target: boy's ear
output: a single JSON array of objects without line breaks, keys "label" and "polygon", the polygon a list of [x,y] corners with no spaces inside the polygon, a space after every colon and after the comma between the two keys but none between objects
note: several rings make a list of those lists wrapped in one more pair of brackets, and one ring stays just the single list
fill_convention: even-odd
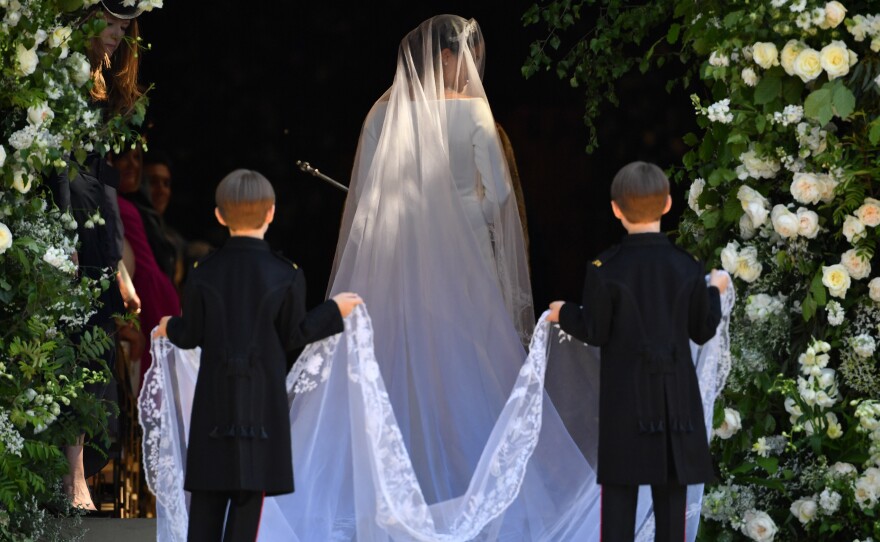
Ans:
[{"label": "boy's ear", "polygon": [[215,207],[215,216],[219,223],[224,226],[227,226],[226,222],[225,222],[219,209],[219,207]]},{"label": "boy's ear", "polygon": [[622,212],[616,202],[612,200],[611,205],[614,216],[618,219],[623,220],[624,216]]},{"label": "boy's ear", "polygon": [[268,210],[266,215],[265,224],[269,224],[273,222],[276,208],[274,204]]},{"label": "boy's ear", "polygon": [[664,215],[668,213],[671,209],[672,203],[671,195],[667,195],[666,203],[663,210],[662,214]]}]

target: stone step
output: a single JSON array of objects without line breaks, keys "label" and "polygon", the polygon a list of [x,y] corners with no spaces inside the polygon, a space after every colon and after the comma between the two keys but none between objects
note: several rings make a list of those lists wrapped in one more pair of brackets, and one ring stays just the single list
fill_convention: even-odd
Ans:
[{"label": "stone step", "polygon": [[80,527],[85,534],[82,539],[85,542],[156,542],[156,519],[117,519],[95,518],[84,518]]}]

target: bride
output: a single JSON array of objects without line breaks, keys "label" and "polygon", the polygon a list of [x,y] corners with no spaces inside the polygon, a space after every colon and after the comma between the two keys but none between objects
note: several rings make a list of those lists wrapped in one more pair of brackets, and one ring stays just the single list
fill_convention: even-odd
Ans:
[{"label": "bride", "polygon": [[[481,79],[486,47],[477,22],[443,14],[424,22],[401,40],[393,84],[368,113],[361,133],[333,269],[330,292],[357,291],[368,306],[347,319],[345,333],[307,348],[287,379],[292,398],[290,417],[296,493],[266,499],[258,539],[266,541],[527,541],[598,540],[601,495],[594,469],[571,435],[590,430],[573,424],[570,433],[543,388],[549,345],[558,342],[545,321],[535,328],[522,231],[507,167]],[[147,477],[160,502],[160,539],[173,540],[186,518],[185,495],[177,484],[188,421],[186,392],[197,371],[197,357],[158,342],[160,363],[141,397]],[[569,400],[576,410],[599,404],[590,389],[570,389],[553,400]],[[575,356],[596,355],[580,346],[553,345],[562,358],[568,348]],[[649,498],[639,510],[639,528],[649,524]],[[150,419],[178,428],[172,431],[151,431]],[[532,337],[529,353],[522,347]]]}]

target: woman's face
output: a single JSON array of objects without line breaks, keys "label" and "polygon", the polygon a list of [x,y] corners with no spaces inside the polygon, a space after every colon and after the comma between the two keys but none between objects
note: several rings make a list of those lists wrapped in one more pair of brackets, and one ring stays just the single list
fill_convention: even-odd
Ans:
[{"label": "woman's face", "polygon": [[118,170],[120,177],[119,192],[124,193],[130,193],[139,189],[141,181],[142,160],[140,147],[138,147],[117,156],[113,161],[113,166]]},{"label": "woman's face", "polygon": [[102,15],[107,24],[100,34],[99,39],[104,49],[104,51],[108,56],[112,56],[124,38],[131,21],[127,19],[120,19],[106,12],[101,11]]},{"label": "woman's face", "polygon": [[164,214],[169,202],[172,193],[171,186],[171,174],[167,165],[160,163],[145,165],[144,172],[149,184],[151,202],[156,211],[160,214]]}]

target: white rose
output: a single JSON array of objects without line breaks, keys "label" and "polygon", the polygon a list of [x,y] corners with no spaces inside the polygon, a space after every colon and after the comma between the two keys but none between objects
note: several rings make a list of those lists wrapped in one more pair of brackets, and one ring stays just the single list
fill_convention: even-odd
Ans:
[{"label": "white rose", "polygon": [[81,86],[89,80],[91,76],[91,69],[89,61],[82,53],[75,52],[69,56],[68,65],[71,71],[71,78],[77,86]]},{"label": "white rose", "polygon": [[13,174],[13,187],[21,193],[26,194],[30,189],[32,184],[32,180],[30,176],[21,169],[16,169]]},{"label": "white rose", "polygon": [[846,292],[851,284],[851,279],[849,273],[843,265],[839,264],[828,266],[822,266],[823,274],[822,282],[829,290],[830,296],[841,298],[845,298]]},{"label": "white rose", "polygon": [[3,254],[6,250],[12,246],[13,237],[8,227],[0,221],[0,254]]},{"label": "white rose", "polygon": [[746,85],[752,87],[756,86],[760,79],[752,68],[746,68],[741,71],[741,76],[743,80]]},{"label": "white rose", "polygon": [[804,83],[817,79],[822,72],[822,65],[820,53],[812,48],[807,48],[799,53],[794,63],[794,67],[795,75],[801,78]]},{"label": "white rose", "polygon": [[754,237],[757,233],[755,227],[753,226],[751,217],[747,213],[740,216],[739,226],[741,239],[748,240]]},{"label": "white rose", "polygon": [[811,499],[799,499],[791,504],[790,510],[793,516],[795,516],[804,526],[815,518],[818,510],[818,506],[815,500]]},{"label": "white rose", "polygon": [[774,229],[782,238],[791,239],[797,237],[799,229],[799,221],[796,215],[789,210],[785,205],[777,204],[773,209],[771,213],[771,221]]},{"label": "white rose", "polygon": [[750,218],[752,222],[753,227],[758,228],[765,224],[769,215],[768,207],[770,202],[757,191],[746,185],[742,185],[737,192],[737,197],[740,201],[743,209]]},{"label": "white rose", "polygon": [[819,230],[819,221],[817,213],[800,206],[796,213],[799,225],[798,228],[798,234],[809,239],[815,239]]},{"label": "white rose", "polygon": [[741,416],[739,412],[730,408],[724,408],[724,420],[720,426],[715,430],[715,434],[722,439],[729,439],[742,428],[741,421]]},{"label": "white rose", "polygon": [[[822,186],[822,191],[821,200],[825,203],[830,203],[834,198],[835,190],[839,183],[837,180],[830,175],[826,174],[818,175],[817,176]],[[824,149],[826,144],[824,140],[822,140],[820,148],[816,151],[821,153]]]},{"label": "white rose", "polygon": [[763,268],[762,264],[758,260],[757,249],[754,247],[748,247],[739,252],[735,271],[734,275],[749,283],[753,282],[759,278],[762,272]]},{"label": "white rose", "polygon": [[766,69],[779,65],[779,54],[775,44],[767,42],[758,42],[753,45],[752,52],[754,61],[763,68]]},{"label": "white rose", "polygon": [[709,64],[716,67],[724,67],[729,66],[729,57],[723,53],[716,50],[711,52],[709,59]]},{"label": "white rose", "polygon": [[819,202],[823,194],[824,187],[822,182],[814,175],[810,173],[795,173],[790,188],[790,192],[796,201],[803,204],[815,204]]},{"label": "white rose", "polygon": [[789,40],[783,48],[780,57],[780,63],[788,75],[795,76],[795,61],[801,51],[802,51],[808,47],[804,43],[797,40]]},{"label": "white rose", "polygon": [[69,27],[57,27],[49,34],[48,39],[49,46],[53,48],[61,48],[61,52],[59,56],[60,59],[64,59],[68,56],[69,48],[69,41],[72,31]]},{"label": "white rose", "polygon": [[880,277],[876,277],[868,283],[869,291],[869,296],[872,301],[876,302],[880,302]]},{"label": "white rose", "polygon": [[844,20],[847,9],[839,2],[835,0],[827,3],[825,6],[825,23],[829,29],[836,27]]},{"label": "white rose", "polygon": [[849,65],[851,69],[858,61],[858,54],[856,53],[852,50],[848,50],[849,61]]},{"label": "white rose", "polygon": [[871,335],[863,333],[852,338],[850,342],[854,352],[859,356],[863,358],[870,358],[873,354],[876,348],[876,343]]},{"label": "white rose", "polygon": [[163,0],[140,0],[138,4],[138,8],[146,12],[152,11],[154,9],[161,9],[163,6]]},{"label": "white rose", "polygon": [[778,529],[771,517],[763,511],[751,510],[744,514],[742,527],[741,528],[742,533],[757,542],[771,542],[773,539]]},{"label": "white rose", "polygon": [[865,225],[856,217],[852,215],[848,215],[845,219],[842,228],[842,232],[848,241],[853,244],[866,236]]},{"label": "white rose", "polygon": [[873,507],[877,499],[877,494],[876,489],[869,481],[864,478],[859,478],[855,483],[854,488],[854,495],[856,503],[864,510]]},{"label": "white rose", "polygon": [[870,261],[862,255],[859,255],[857,249],[849,249],[841,256],[841,264],[845,267],[851,278],[858,280],[866,278],[870,275],[871,269]]},{"label": "white rose", "polygon": [[723,269],[732,275],[736,269],[739,245],[734,241],[730,241],[721,252],[720,257]]},{"label": "white rose", "polygon": [[26,49],[23,45],[19,44],[16,47],[16,59],[17,61],[19,74],[25,76],[31,75],[36,69],[38,62],[38,57],[36,51],[36,46],[32,49]]},{"label": "white rose", "polygon": [[873,198],[866,198],[863,203],[853,214],[866,226],[875,227],[880,225],[880,201]]},{"label": "white rose", "polygon": [[830,80],[843,76],[849,73],[850,65],[850,59],[846,45],[841,41],[833,41],[821,50],[820,55],[820,60],[822,68],[826,71]]},{"label": "white rose", "polygon": [[698,215],[702,214],[703,210],[699,206],[698,200],[705,186],[705,180],[701,178],[698,178],[693,181],[688,193],[688,206]]},{"label": "white rose", "polygon": [[49,123],[54,117],[54,113],[45,100],[33,106],[27,108],[28,122],[34,126],[37,127],[45,123]]},{"label": "white rose", "polygon": [[0,147],[0,168],[4,165],[6,157],[6,152],[3,146],[1,144]]},{"label": "white rose", "polygon": [[829,467],[829,472],[833,475],[837,477],[842,477],[857,473],[857,469],[852,464],[844,462],[837,462]]}]

